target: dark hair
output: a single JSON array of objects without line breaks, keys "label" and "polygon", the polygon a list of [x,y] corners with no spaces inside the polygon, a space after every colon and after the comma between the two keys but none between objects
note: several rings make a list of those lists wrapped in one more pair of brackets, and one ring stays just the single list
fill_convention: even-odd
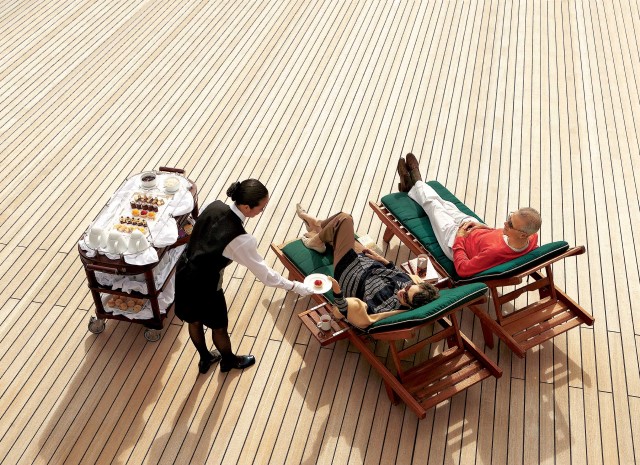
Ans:
[{"label": "dark hair", "polygon": [[417,284],[421,288],[414,295],[410,304],[412,308],[416,308],[425,305],[439,297],[439,289],[433,285],[425,282],[422,282]]},{"label": "dark hair", "polygon": [[230,185],[226,192],[226,193],[236,204],[249,206],[251,209],[259,205],[261,200],[268,196],[268,190],[261,182],[255,179],[248,179],[241,182],[235,182]]}]

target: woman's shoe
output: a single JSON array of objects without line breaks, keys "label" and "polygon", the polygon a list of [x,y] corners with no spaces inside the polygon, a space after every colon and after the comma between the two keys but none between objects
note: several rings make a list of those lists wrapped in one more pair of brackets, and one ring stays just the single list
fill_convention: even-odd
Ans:
[{"label": "woman's shoe", "polygon": [[228,372],[232,369],[243,369],[249,367],[255,363],[255,357],[252,355],[245,355],[241,356],[235,356],[235,360],[230,362],[226,362],[223,359],[220,364],[220,372]]},{"label": "woman's shoe", "polygon": [[322,254],[326,252],[326,246],[323,242],[321,246],[313,245],[311,245],[311,242],[316,238],[315,234],[313,237],[309,237],[303,236],[301,239],[302,242],[307,248],[315,251]]},{"label": "woman's shoe", "polygon": [[221,355],[218,350],[214,350],[209,352],[212,358],[208,359],[203,359],[201,358],[198,365],[199,371],[201,374],[205,374],[213,364],[217,362],[221,359]]}]

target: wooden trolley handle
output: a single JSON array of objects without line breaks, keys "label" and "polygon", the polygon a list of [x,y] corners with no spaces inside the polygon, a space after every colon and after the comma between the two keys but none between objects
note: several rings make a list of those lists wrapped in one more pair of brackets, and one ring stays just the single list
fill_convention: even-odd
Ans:
[{"label": "wooden trolley handle", "polygon": [[118,267],[111,267],[99,265],[90,264],[86,264],[88,265],[85,265],[86,269],[93,271],[97,271],[107,273],[114,274],[112,273],[117,273],[119,269]]},{"label": "wooden trolley handle", "polygon": [[159,167],[159,171],[171,172],[172,173],[184,174],[186,170],[179,168],[163,167]]}]

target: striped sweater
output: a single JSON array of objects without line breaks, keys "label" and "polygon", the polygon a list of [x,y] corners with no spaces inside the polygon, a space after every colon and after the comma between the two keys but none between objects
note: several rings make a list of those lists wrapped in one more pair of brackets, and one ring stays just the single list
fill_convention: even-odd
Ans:
[{"label": "striped sweater", "polygon": [[342,314],[346,315],[347,307],[346,297],[356,297],[365,302],[367,306],[367,313],[372,314],[403,308],[396,296],[397,291],[412,281],[409,275],[400,271],[391,263],[385,265],[364,255],[359,254],[348,264],[340,274],[338,281],[341,287],[341,293],[334,293],[335,303]]}]

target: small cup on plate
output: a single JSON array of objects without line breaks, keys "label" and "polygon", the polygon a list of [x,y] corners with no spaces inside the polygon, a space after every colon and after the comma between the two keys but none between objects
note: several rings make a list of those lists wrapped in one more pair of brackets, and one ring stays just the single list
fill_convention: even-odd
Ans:
[{"label": "small cup on plate", "polygon": [[331,328],[331,318],[329,315],[325,314],[320,317],[320,321],[317,322],[317,326],[320,330],[325,331],[329,331]]}]

